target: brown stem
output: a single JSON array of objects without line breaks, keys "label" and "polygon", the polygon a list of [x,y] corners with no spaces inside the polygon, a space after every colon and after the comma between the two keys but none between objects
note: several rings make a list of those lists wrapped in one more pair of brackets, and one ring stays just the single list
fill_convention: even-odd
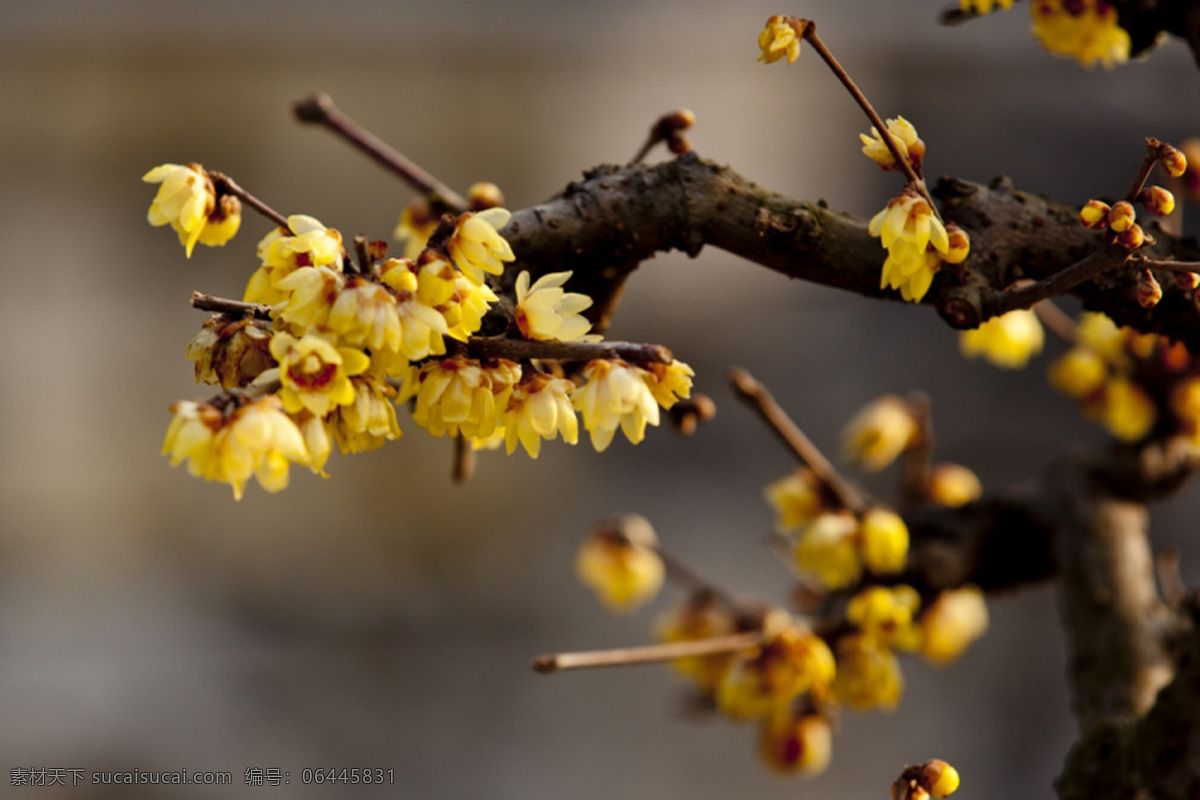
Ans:
[{"label": "brown stem", "polygon": [[1129,260],[1130,266],[1137,268],[1144,268],[1183,273],[1200,273],[1200,261],[1185,262],[1159,259],[1136,257]]},{"label": "brown stem", "polygon": [[361,234],[356,234],[353,239],[357,259],[358,271],[362,276],[373,279],[376,277],[373,261],[370,256],[368,246],[368,240],[366,236]]},{"label": "brown stem", "polygon": [[1131,204],[1135,202],[1159,157],[1161,142],[1153,137],[1147,137],[1145,140],[1147,151],[1142,164],[1125,198]]},{"label": "brown stem", "polygon": [[459,432],[454,438],[452,477],[453,482],[460,485],[466,483],[473,475],[477,462],[476,453],[470,440]]},{"label": "brown stem", "polygon": [[914,508],[926,501],[928,497],[934,440],[931,415],[931,404],[928,395],[922,392],[912,392],[908,399],[909,410],[916,426],[915,436],[904,452],[902,487],[903,509],[908,510]]},{"label": "brown stem", "polygon": [[318,92],[296,103],[293,108],[295,116],[302,122],[321,124],[336,133],[424,194],[431,195],[456,212],[466,211],[468,204],[463,198],[439,180],[341,113],[327,94]]},{"label": "brown stem", "polygon": [[262,304],[251,303],[212,296],[198,291],[193,291],[191,297],[191,305],[196,309],[230,314],[245,315],[251,315],[259,319],[270,320],[270,306]]},{"label": "brown stem", "polygon": [[1129,250],[1118,244],[1106,244],[1087,256],[1055,274],[1024,287],[992,294],[985,308],[986,317],[998,316],[1013,310],[1031,308],[1038,302],[1060,295],[1108,270],[1117,268],[1129,259]]},{"label": "brown stem", "polygon": [[730,372],[731,383],[739,398],[756,411],[778,437],[817,478],[825,484],[845,508],[857,513],[866,510],[866,503],[857,490],[837,472],[831,463],[787,415],[777,403],[766,388],[743,369],[735,368]]},{"label": "brown stem", "polygon": [[290,230],[287,218],[245,190],[231,178],[223,173],[209,170],[208,173],[219,193],[227,193],[238,197],[244,204],[248,205],[270,220],[286,230]]},{"label": "brown stem", "polygon": [[764,636],[758,630],[705,639],[609,650],[574,652],[540,656],[531,664],[534,671],[544,674],[573,669],[619,666],[663,662],[681,658],[717,655],[752,649],[761,645]]},{"label": "brown stem", "polygon": [[567,361],[583,361],[618,358],[637,363],[671,363],[674,359],[670,350],[662,345],[613,341],[589,342],[572,342],[540,341],[494,337],[471,337],[466,344],[471,357],[480,359],[503,358],[513,360],[528,360],[537,359]]},{"label": "brown stem", "polygon": [[1037,315],[1042,324],[1061,340],[1069,345],[1074,345],[1078,339],[1076,327],[1073,321],[1060,307],[1050,300],[1044,300],[1035,304],[1032,309]]}]

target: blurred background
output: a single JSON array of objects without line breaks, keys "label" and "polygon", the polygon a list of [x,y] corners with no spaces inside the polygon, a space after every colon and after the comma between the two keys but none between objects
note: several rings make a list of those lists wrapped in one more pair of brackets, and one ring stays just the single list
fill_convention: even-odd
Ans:
[{"label": "blurred background", "polygon": [[[963,798],[1047,797],[1074,734],[1055,596],[1047,587],[993,600],[991,632],[951,669],[906,661],[907,695],[894,714],[846,714],[829,771],[809,783],[773,776],[757,761],[754,729],[685,718],[684,685],[657,666],[537,677],[528,664],[540,652],[642,644],[671,595],[631,617],[610,617],[573,578],[573,551],[593,521],[617,510],[647,515],[668,547],[719,585],[784,600],[790,579],[762,545],[773,524],[761,488],[793,468],[791,459],[725,388],[727,368],[739,363],[765,382],[818,444],[835,455],[841,426],[873,396],[922,388],[932,396],[940,459],[969,464],[992,491],[1030,480],[1062,452],[1104,441],[1043,379],[1058,342],[1025,372],[1007,373],[958,357],[955,335],[929,310],[875,302],[789,281],[716,251],[659,256],[633,276],[611,336],[664,343],[697,370],[696,388],[718,401],[718,418],[687,441],[656,429],[635,449],[621,438],[605,453],[548,444],[539,460],[485,453],[470,485],[450,484],[450,443],[430,438],[403,416],[404,439],[369,455],[331,458],[328,481],[294,469],[289,491],[269,496],[253,484],[239,504],[225,485],[201,483],[158,456],[172,401],[211,394],[195,384],[183,348],[205,317],[187,305],[192,289],[238,298],[256,263],[252,247],[269,226],[248,213],[239,239],[186,260],[174,234],[144,221],[154,190],[139,178],[157,163],[194,161],[222,170],[284,213],[308,213],[347,233],[386,239],[412,192],[325,132],[293,123],[289,104],[316,88],[330,93],[344,111],[456,188],[494,180],[515,209],[545,200],[595,164],[628,160],[659,113],[682,106],[695,111],[694,147],[772,189],[871,216],[900,185],[859,154],[863,117],[810,50],[794,66],[756,64],[756,36],[770,13],[807,15],[885,116],[906,115],[927,141],[926,172],[985,181],[998,174],[1072,204],[1125,189],[1149,134],[1171,142],[1196,133],[1199,72],[1178,42],[1110,73],[1047,57],[1029,35],[1026,7],[950,30],[934,24],[941,3],[744,2],[385,2],[381,0],[171,3],[7,0],[0,9],[0,233],[0,374],[0,691],[2,767],[232,771],[234,787],[178,787],[175,797],[658,798],[883,797],[905,763],[945,757],[963,773]],[[302,768],[379,767],[396,771],[394,787],[300,786]],[[1194,489],[1154,512],[1156,545],[1184,544],[1200,508]],[[70,797],[163,797],[161,789],[79,786]],[[290,771],[288,788],[244,787],[250,767]],[[888,472],[865,483],[886,499],[898,477]],[[1184,550],[1185,578],[1197,579],[1195,553]]]}]

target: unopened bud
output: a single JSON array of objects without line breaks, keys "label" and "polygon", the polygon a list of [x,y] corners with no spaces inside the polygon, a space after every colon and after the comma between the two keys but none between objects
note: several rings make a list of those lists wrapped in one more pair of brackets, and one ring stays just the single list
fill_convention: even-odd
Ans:
[{"label": "unopened bud", "polygon": [[943,261],[953,264],[961,263],[969,255],[970,241],[968,234],[963,230],[953,223],[948,223],[946,227],[948,238],[948,249],[941,257]]},{"label": "unopened bud", "polygon": [[1165,170],[1173,177],[1180,177],[1186,172],[1188,165],[1188,160],[1184,153],[1169,144],[1161,144],[1159,150],[1159,158]]},{"label": "unopened bud", "polygon": [[1134,223],[1131,227],[1121,232],[1117,236],[1117,241],[1122,245],[1131,251],[1140,248],[1145,242],[1145,235],[1140,226]]},{"label": "unopened bud", "polygon": [[1192,138],[1181,142],[1180,149],[1185,156],[1189,166],[1183,177],[1183,181],[1187,197],[1194,201],[1200,200],[1200,169],[1196,169],[1200,162],[1200,139]]},{"label": "unopened bud", "polygon": [[1118,233],[1126,231],[1136,225],[1136,215],[1133,207],[1128,201],[1119,201],[1110,210],[1108,216],[1108,221],[1109,225],[1113,231]]},{"label": "unopened bud", "polygon": [[1191,291],[1196,289],[1200,284],[1200,274],[1192,272],[1173,272],[1175,283],[1182,289],[1186,291]]},{"label": "unopened bud", "polygon": [[1139,194],[1137,199],[1147,211],[1153,214],[1163,216],[1171,214],[1175,207],[1175,199],[1172,193],[1164,188],[1156,186],[1144,188]]},{"label": "unopened bud", "polygon": [[666,138],[666,143],[669,150],[676,155],[683,155],[692,151],[692,147],[689,138],[683,133],[679,131],[672,131]]},{"label": "unopened bud", "polygon": [[1153,308],[1161,301],[1163,294],[1162,288],[1149,269],[1143,269],[1139,275],[1137,290],[1137,298],[1140,305],[1144,308]]},{"label": "unopened bud", "polygon": [[467,195],[468,206],[471,211],[480,211],[492,208],[505,206],[505,199],[503,193],[496,184],[488,182],[476,182],[469,187]]},{"label": "unopened bud", "polygon": [[938,758],[925,763],[922,773],[921,785],[927,787],[933,798],[944,798],[956,791],[960,783],[960,778],[956,769],[948,763]]},{"label": "unopened bud", "polygon": [[1080,210],[1080,222],[1086,227],[1093,230],[1102,230],[1106,228],[1108,223],[1108,216],[1111,210],[1110,206],[1103,202],[1096,200],[1089,200],[1087,204]]},{"label": "unopened bud", "polygon": [[707,422],[714,418],[716,413],[716,405],[709,396],[701,394],[695,394],[689,399],[681,400],[673,405],[667,413],[674,428],[680,435],[689,436],[696,431],[698,424]]}]

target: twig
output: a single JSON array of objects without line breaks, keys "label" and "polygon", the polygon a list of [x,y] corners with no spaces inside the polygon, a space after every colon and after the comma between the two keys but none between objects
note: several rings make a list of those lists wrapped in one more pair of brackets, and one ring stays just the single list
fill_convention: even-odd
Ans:
[{"label": "twig", "polygon": [[251,315],[259,319],[270,320],[270,307],[266,305],[246,302],[212,296],[198,291],[193,291],[191,297],[191,305],[196,309],[230,314]]},{"label": "twig", "polygon": [[1035,304],[1032,309],[1043,325],[1068,345],[1074,345],[1078,339],[1076,327],[1073,321],[1062,309],[1051,300],[1047,299]]},{"label": "twig", "polygon": [[916,427],[915,435],[904,453],[902,488],[903,505],[907,509],[913,509],[927,500],[929,494],[930,476],[934,438],[931,416],[931,404],[928,395],[922,392],[911,392],[907,402],[909,410]]},{"label": "twig", "polygon": [[366,235],[358,234],[353,239],[356,253],[359,273],[365,277],[372,278],[376,278],[373,260],[370,256],[368,246],[368,241]]},{"label": "twig", "polygon": [[477,461],[475,451],[470,440],[461,433],[454,436],[454,443],[452,475],[453,482],[460,485],[466,483],[473,475]]},{"label": "twig", "polygon": [[293,108],[295,116],[302,122],[321,124],[344,138],[356,147],[396,174],[424,194],[431,195],[456,212],[467,210],[467,202],[448,186],[341,113],[327,94],[318,92],[296,103]]},{"label": "twig", "polygon": [[1184,262],[1167,260],[1137,257],[1130,259],[1130,266],[1137,268],[1144,268],[1183,273],[1195,273],[1200,272],[1200,261]]},{"label": "twig", "polygon": [[1146,137],[1145,142],[1147,151],[1142,164],[1125,198],[1131,204],[1135,202],[1159,157],[1160,150],[1162,143],[1154,137]]},{"label": "twig", "polygon": [[752,407],[784,443],[792,450],[802,463],[808,466],[820,481],[825,484],[846,509],[856,512],[864,511],[867,505],[857,490],[835,470],[833,466],[778,405],[767,389],[744,370],[735,367],[730,374],[730,380],[739,398]]},{"label": "twig", "polygon": [[537,341],[497,337],[472,337],[468,340],[467,347],[471,357],[480,359],[503,358],[514,360],[526,360],[537,359],[567,361],[582,361],[617,358],[640,363],[670,363],[674,360],[671,351],[662,345],[613,341],[582,342]]},{"label": "twig", "polygon": [[287,218],[245,190],[230,177],[221,172],[209,170],[208,173],[219,193],[223,192],[236,196],[242,201],[279,226],[290,231]]},{"label": "twig", "polygon": [[619,666],[662,662],[681,658],[717,655],[751,649],[760,646],[763,641],[763,635],[759,630],[705,639],[608,650],[573,652],[539,656],[532,664],[534,671],[544,674],[573,669]]},{"label": "twig", "polygon": [[990,294],[985,309],[985,318],[998,316],[1013,310],[1032,308],[1036,303],[1065,293],[1076,286],[1126,262],[1129,256],[1129,250],[1119,244],[1107,244],[1050,277],[1021,288]]}]

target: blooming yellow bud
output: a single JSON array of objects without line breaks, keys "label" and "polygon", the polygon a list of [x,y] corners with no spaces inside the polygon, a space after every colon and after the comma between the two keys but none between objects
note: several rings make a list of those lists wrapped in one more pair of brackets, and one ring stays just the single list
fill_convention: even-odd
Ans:
[{"label": "blooming yellow bud", "polygon": [[484,273],[496,275],[502,274],[505,262],[515,261],[515,256],[509,243],[497,231],[507,225],[512,213],[502,208],[492,208],[476,213],[465,213],[459,216],[456,227],[447,244],[447,248],[455,264],[473,283],[482,284],[484,280]]},{"label": "blooming yellow bud", "polygon": [[1128,365],[1130,361],[1126,347],[1128,340],[1128,331],[1120,327],[1104,314],[1095,312],[1086,312],[1080,317],[1077,327],[1077,333],[1080,343],[1093,349],[1109,363],[1117,366]]},{"label": "blooming yellow bud", "polygon": [[426,197],[418,197],[405,206],[401,213],[398,224],[393,234],[396,239],[406,242],[404,256],[415,261],[423,251],[430,236],[437,227],[439,216],[439,208]]},{"label": "blooming yellow bud", "polygon": [[969,256],[970,246],[970,239],[968,234],[954,223],[947,223],[945,227],[948,235],[948,247],[941,255],[941,259],[947,263],[956,264],[961,263]]},{"label": "blooming yellow bud", "polygon": [[534,340],[595,342],[604,338],[598,334],[588,334],[592,324],[579,313],[590,307],[594,301],[585,294],[566,292],[561,288],[573,274],[569,271],[543,275],[531,287],[529,271],[523,271],[518,275],[515,285],[516,306],[515,315],[518,327],[525,338]]},{"label": "blooming yellow bud", "polygon": [[954,793],[960,785],[960,777],[956,769],[948,763],[939,759],[935,759],[926,763],[922,770],[921,785],[927,788],[932,797],[940,800]]},{"label": "blooming yellow bud", "polygon": [[890,510],[879,508],[875,508],[868,511],[863,517],[860,525],[861,549],[863,563],[870,572],[877,574],[890,574],[900,572],[906,564],[909,536],[907,528],[902,518]]},{"label": "blooming yellow bud", "polygon": [[[355,391],[349,376],[362,374],[370,364],[369,357],[360,350],[336,346],[328,335],[308,334],[298,339],[285,332],[277,332],[271,340],[270,351],[278,363],[278,378],[282,385],[280,396],[287,411],[292,414],[306,409],[321,418],[337,407],[355,402]],[[274,370],[261,374],[258,380],[265,380]]]},{"label": "blooming yellow bud", "polygon": [[800,37],[803,31],[794,19],[774,14],[768,19],[764,28],[757,37],[761,53],[758,60],[769,64],[786,57],[788,65],[798,60],[801,43]]},{"label": "blooming yellow bud", "polygon": [[1139,225],[1135,224],[1129,228],[1119,233],[1116,238],[1117,242],[1132,251],[1141,247],[1145,242],[1145,235],[1143,230]]},{"label": "blooming yellow bud", "polygon": [[890,711],[896,707],[903,692],[904,683],[899,664],[893,652],[875,638],[865,634],[850,634],[838,640],[836,648],[836,659],[837,669],[832,686],[834,696],[839,702],[856,711],[862,711],[878,708]]},{"label": "blooming yellow bud", "polygon": [[222,246],[236,234],[241,222],[241,204],[237,197],[230,195],[218,196],[212,179],[200,164],[192,163],[187,165],[165,164],[148,171],[142,181],[161,184],[148,212],[148,221],[155,226],[170,224],[179,236],[189,258],[197,242],[210,246]]},{"label": "blooming yellow bud", "polygon": [[816,714],[796,715],[791,709],[772,714],[762,727],[759,742],[759,753],[770,768],[784,774],[816,775],[825,770],[831,758],[832,746],[832,731],[828,719]]},{"label": "blooming yellow bud", "polygon": [[1165,216],[1171,214],[1175,207],[1175,199],[1172,193],[1164,188],[1156,186],[1144,188],[1138,195],[1137,199],[1147,211],[1153,214]]},{"label": "blooming yellow bud", "polygon": [[[674,358],[669,364],[653,363],[645,365],[641,375],[657,403],[664,409],[670,409],[681,399],[690,398],[694,371],[689,365]],[[695,410],[701,421],[706,421],[715,415],[715,405],[709,400],[704,408],[697,407]]]},{"label": "blooming yellow bud", "polygon": [[848,622],[857,627],[864,633],[890,646],[914,651],[920,644],[920,634],[913,624],[914,615],[920,606],[920,596],[911,586],[901,585],[892,588],[877,586],[869,588],[855,595],[847,606],[846,617]]},{"label": "blooming yellow bud", "polygon": [[1164,169],[1173,177],[1180,177],[1184,175],[1188,168],[1188,159],[1183,152],[1168,144],[1162,144],[1159,150],[1159,157]]},{"label": "blooming yellow bud", "polygon": [[1026,366],[1030,358],[1040,352],[1044,343],[1044,334],[1042,326],[1033,310],[1019,309],[985,321],[977,329],[961,332],[959,339],[960,349],[965,357],[983,356],[990,363],[1003,368],[1014,369]]},{"label": "blooming yellow bud", "polygon": [[644,370],[618,359],[599,359],[588,362],[581,373],[586,382],[572,393],[572,403],[575,409],[581,412],[585,429],[589,431],[592,444],[599,453],[609,446],[619,426],[630,442],[636,444],[643,440],[646,424],[656,426],[660,423],[659,406],[642,374]]},{"label": "blooming yellow bud", "polygon": [[886,467],[907,448],[917,430],[915,422],[907,404],[897,396],[889,395],[879,398],[866,406],[849,422],[843,433],[843,449],[848,460],[852,463],[860,463],[869,471],[877,471]]},{"label": "blooming yellow bud", "polygon": [[351,382],[355,390],[355,398],[353,402],[339,408],[333,427],[334,436],[342,453],[355,453],[368,451],[382,446],[387,441],[399,438],[401,434],[393,401],[397,393],[393,387],[374,376],[352,377]]},{"label": "blooming yellow bud", "polygon": [[476,182],[469,187],[467,194],[468,207],[470,211],[480,211],[492,208],[504,206],[505,200],[503,193],[496,184],[488,182]]},{"label": "blooming yellow bud", "polygon": [[766,499],[775,510],[777,519],[776,528],[780,533],[790,532],[811,521],[825,509],[821,484],[811,470],[802,467],[796,471],[768,485],[765,490]]},{"label": "blooming yellow bud", "polygon": [[662,560],[656,549],[658,540],[650,523],[643,517],[636,515],[626,515],[599,523],[579,548],[576,559],[576,570],[578,578],[593,590],[604,605],[615,611],[631,611],[653,597],[661,587],[665,572]]},{"label": "blooming yellow bud", "polygon": [[803,529],[793,548],[793,554],[796,566],[800,572],[813,574],[826,588],[837,589],[852,585],[858,581],[862,572],[862,561],[856,542],[858,535],[858,522],[850,512],[830,512],[819,515]]},{"label": "blooming yellow bud", "polygon": [[989,621],[986,603],[982,592],[976,587],[971,586],[945,591],[921,614],[918,622],[921,636],[920,651],[923,657],[935,664],[949,663],[960,657],[972,643],[986,631]]},{"label": "blooming yellow bud", "polygon": [[[903,299],[918,302],[929,289],[935,273],[940,269],[941,258],[950,254],[950,241],[947,229],[934,213],[925,199],[912,189],[905,189],[869,222],[868,231],[870,235],[879,237],[888,254],[881,272],[881,288],[890,287],[900,289]],[[962,260],[968,254],[961,248],[965,244],[969,250],[969,241],[963,242],[964,234],[957,238],[953,257]]]},{"label": "blooming yellow bud", "polygon": [[565,442],[574,445],[578,437],[578,421],[571,404],[570,395],[575,385],[567,380],[543,374],[534,374],[523,378],[513,389],[501,421],[505,431],[506,453],[511,454],[519,443],[524,446],[531,458],[538,458],[542,438],[553,439],[560,434]]},{"label": "blooming yellow bud", "polygon": [[943,463],[933,467],[930,473],[928,492],[928,498],[931,503],[946,507],[958,507],[977,500],[982,495],[982,485],[978,478],[970,469],[957,464]]},{"label": "blooming yellow bud", "polygon": [[1094,393],[1102,387],[1108,374],[1108,366],[1096,351],[1087,347],[1077,347],[1070,350],[1051,365],[1048,376],[1050,382],[1053,387],[1076,400],[1081,400]]},{"label": "blooming yellow bud", "polygon": [[[885,121],[885,128],[897,150],[908,159],[914,171],[920,172],[922,159],[925,152],[925,144],[919,137],[914,126],[902,116]],[[896,170],[901,169],[877,128],[872,127],[870,135],[860,134],[860,139],[864,146],[862,152],[886,170]]]},{"label": "blooming yellow bud", "polygon": [[1163,296],[1162,288],[1149,269],[1142,269],[1139,273],[1136,294],[1138,302],[1143,308],[1152,308],[1160,302]]},{"label": "blooming yellow bud", "polygon": [[1109,216],[1112,210],[1110,206],[1104,202],[1092,199],[1080,211],[1080,222],[1086,227],[1093,230],[1103,230],[1107,228]]},{"label": "blooming yellow bud", "polygon": [[801,694],[808,691],[823,692],[834,678],[836,666],[833,654],[826,643],[814,633],[789,625],[773,636],[755,652],[736,654],[718,687],[716,698],[721,712],[736,720],[762,719],[774,712],[779,711]]},{"label": "blooming yellow bud", "polygon": [[1200,274],[1193,272],[1173,272],[1173,277],[1177,286],[1185,291],[1194,291],[1200,284]]},{"label": "blooming yellow bud", "polygon": [[1143,389],[1127,378],[1117,377],[1108,381],[1104,388],[1104,394],[1101,420],[1110,433],[1123,441],[1136,441],[1145,437],[1153,427],[1157,417],[1155,406],[1152,400]]},{"label": "blooming yellow bud", "polygon": [[1122,200],[1113,205],[1108,215],[1108,220],[1109,226],[1115,232],[1121,232],[1126,231],[1135,226],[1136,222],[1136,214],[1134,208],[1129,202]]}]

